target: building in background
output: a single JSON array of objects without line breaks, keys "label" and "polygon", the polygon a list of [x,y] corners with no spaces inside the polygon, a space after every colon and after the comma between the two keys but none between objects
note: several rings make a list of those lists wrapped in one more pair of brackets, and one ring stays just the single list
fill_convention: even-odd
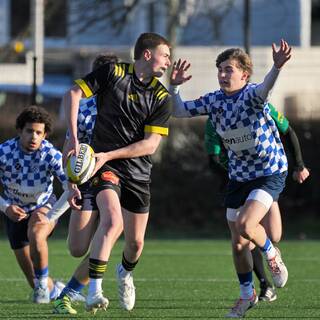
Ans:
[{"label": "building in background", "polygon": [[[89,71],[91,62],[96,54],[105,51],[111,51],[118,54],[124,60],[130,60],[132,47],[137,37],[141,32],[152,31],[160,33],[171,39],[176,46],[175,55],[190,59],[192,63],[193,82],[183,88],[185,97],[193,98],[216,87],[214,59],[217,53],[227,46],[243,46],[244,42],[243,20],[246,0],[103,0],[0,0],[0,88],[8,90],[8,74],[12,73],[17,85],[30,82],[33,52],[26,54],[34,49],[32,26],[33,16],[32,5],[45,3],[43,29],[44,39],[43,43],[44,83],[40,89],[47,94],[60,95],[71,84],[73,79]],[[254,81],[260,81],[272,62],[270,55],[270,44],[284,38],[295,47],[295,58],[283,75],[286,79],[276,91],[275,103],[285,108],[285,104],[298,104],[302,92],[311,98],[305,102],[314,115],[319,106],[315,106],[319,92],[316,86],[316,79],[320,73],[320,65],[317,58],[319,54],[317,46],[320,42],[320,0],[249,0],[251,11],[250,40],[252,48],[252,55],[255,65]],[[25,64],[26,73],[14,71],[10,73],[5,70],[17,63]],[[308,117],[308,112],[301,112]]]}]

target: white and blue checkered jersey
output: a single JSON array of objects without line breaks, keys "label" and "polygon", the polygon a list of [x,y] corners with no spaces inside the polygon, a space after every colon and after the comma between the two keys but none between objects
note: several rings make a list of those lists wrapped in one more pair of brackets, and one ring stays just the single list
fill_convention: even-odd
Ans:
[{"label": "white and blue checkered jersey", "polygon": [[[272,175],[286,171],[288,167],[287,160],[283,146],[281,142],[278,130],[274,121],[270,115],[270,110],[267,103],[257,94],[257,89],[258,85],[249,83],[239,92],[231,96],[225,95],[223,91],[219,90],[208,94],[195,100],[183,102],[183,113],[187,116],[191,117],[201,115],[208,115],[213,125],[217,132],[221,137],[224,144],[228,151],[229,163],[229,178],[233,180],[243,182],[255,179],[259,177]],[[176,102],[173,108],[177,107]]]},{"label": "white and blue checkered jersey", "polygon": [[30,212],[45,205],[49,198],[53,192],[53,181],[55,176],[63,184],[68,183],[63,169],[61,152],[54,148],[52,144],[46,140],[43,141],[40,147],[37,151],[30,153],[23,152],[19,145],[19,138],[17,137],[6,141],[0,145],[0,180],[3,187],[3,198],[9,205],[13,204],[19,206],[27,212]]},{"label": "white and blue checkered jersey", "polygon": [[[85,143],[90,144],[93,135],[93,131],[97,115],[96,96],[94,96],[88,99],[82,99],[80,103],[79,108],[77,122],[77,127],[78,129],[77,134],[79,143]],[[69,139],[70,134],[68,129],[66,136],[66,139]]]}]

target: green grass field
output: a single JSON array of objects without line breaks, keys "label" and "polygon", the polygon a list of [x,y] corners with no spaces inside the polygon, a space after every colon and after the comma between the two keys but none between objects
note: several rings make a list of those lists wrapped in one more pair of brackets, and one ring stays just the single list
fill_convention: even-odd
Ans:
[{"label": "green grass field", "polygon": [[[233,269],[230,247],[228,241],[210,240],[147,240],[143,256],[135,272],[134,276],[137,293],[136,308],[131,312],[126,312],[120,309],[117,298],[117,291],[115,277],[115,264],[120,261],[122,241],[115,248],[105,275],[104,286],[105,295],[110,299],[110,305],[106,312],[100,311],[94,316],[85,312],[83,305],[77,305],[78,314],[74,316],[64,316],[52,315],[52,305],[36,305],[30,302],[31,291],[27,285],[6,240],[0,240],[0,319],[52,319],[56,318],[107,319],[216,319],[223,318],[234,301],[238,296],[238,286]],[[271,303],[259,303],[257,307],[249,311],[246,318],[253,319],[320,319],[320,267],[319,242],[305,241],[295,242],[282,242],[280,246],[289,271],[289,280],[286,287],[278,290],[278,299]],[[78,260],[69,257],[65,241],[52,239],[50,243],[50,273],[54,278],[66,281],[71,275]]]}]

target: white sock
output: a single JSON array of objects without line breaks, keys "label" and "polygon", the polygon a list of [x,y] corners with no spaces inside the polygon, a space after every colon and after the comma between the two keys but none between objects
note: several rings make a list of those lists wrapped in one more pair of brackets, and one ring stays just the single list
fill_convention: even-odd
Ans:
[{"label": "white sock", "polygon": [[39,278],[34,278],[34,283],[35,287],[37,287],[42,286],[40,287],[44,288],[48,287],[48,277],[46,276],[43,277],[43,276]]},{"label": "white sock", "polygon": [[127,271],[123,266],[121,263],[119,270],[120,272],[120,276],[124,278],[125,278],[132,273],[130,272],[132,271]]},{"label": "white sock", "polygon": [[92,295],[91,296],[98,292],[102,292],[102,278],[98,279],[96,279],[90,278],[88,290],[88,295]]}]

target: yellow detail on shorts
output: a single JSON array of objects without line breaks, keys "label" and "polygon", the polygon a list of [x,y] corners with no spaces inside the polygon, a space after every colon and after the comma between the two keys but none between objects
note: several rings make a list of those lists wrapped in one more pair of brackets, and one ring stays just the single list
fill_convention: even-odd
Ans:
[{"label": "yellow detail on shorts", "polygon": [[169,132],[169,129],[164,127],[154,126],[146,125],[144,129],[144,132],[149,133],[155,133],[160,134],[166,136],[168,136]]},{"label": "yellow detail on shorts", "polygon": [[93,94],[91,90],[83,79],[78,79],[74,81],[76,82],[75,83],[80,87],[87,98],[92,96]]}]

